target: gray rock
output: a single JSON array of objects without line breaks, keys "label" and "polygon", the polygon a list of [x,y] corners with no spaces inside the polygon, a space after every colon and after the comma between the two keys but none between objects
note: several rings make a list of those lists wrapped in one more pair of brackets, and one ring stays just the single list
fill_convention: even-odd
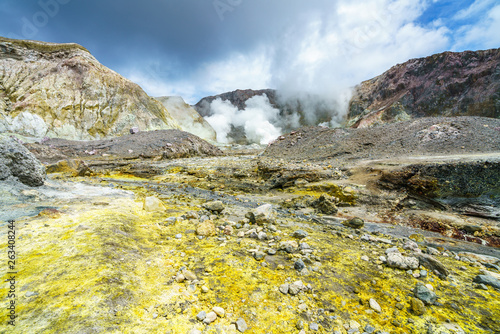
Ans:
[{"label": "gray rock", "polygon": [[295,261],[294,266],[295,269],[299,271],[303,270],[305,268],[305,264],[303,260],[302,259],[298,259],[300,260]]},{"label": "gray rock", "polygon": [[264,259],[265,257],[265,253],[261,251],[258,251],[254,253],[254,258],[258,261],[260,261]]},{"label": "gray rock", "polygon": [[312,331],[318,331],[319,329],[319,327],[317,323],[312,323],[309,325],[309,329]]},{"label": "gray rock", "polygon": [[217,213],[221,213],[224,209],[225,208],[222,202],[220,201],[211,201],[213,202],[208,202],[203,204],[202,207],[210,211]]},{"label": "gray rock", "polygon": [[322,194],[317,200],[313,202],[312,206],[317,209],[320,213],[328,215],[332,215],[337,214],[338,210],[335,204],[335,198],[327,194]]},{"label": "gray rock", "polygon": [[376,328],[370,325],[366,325],[364,329],[365,332],[369,334],[372,334],[375,330]]},{"label": "gray rock", "polygon": [[500,280],[490,275],[479,275],[474,278],[473,282],[480,284],[490,285],[496,289],[500,290]]},{"label": "gray rock", "polygon": [[442,263],[433,257],[429,255],[423,254],[417,254],[417,257],[421,265],[422,265],[428,269],[437,272],[439,277],[444,278],[448,276],[449,272]]},{"label": "gray rock", "polygon": [[356,217],[349,220],[344,221],[342,224],[348,227],[359,229],[363,227],[364,225],[364,220],[358,217]]},{"label": "gray rock", "polygon": [[269,255],[276,255],[277,251],[274,249],[268,249],[267,252]]},{"label": "gray rock", "polygon": [[295,238],[299,239],[303,239],[307,237],[308,235],[309,234],[305,231],[299,229],[299,230],[294,231],[292,236]]},{"label": "gray rock", "polygon": [[267,204],[260,206],[255,209],[252,211],[247,213],[245,216],[247,218],[253,223],[259,225],[269,224],[273,224],[275,215],[276,214],[271,204]]},{"label": "gray rock", "polygon": [[408,250],[410,250],[416,253],[421,253],[421,251],[417,243],[412,240],[409,239],[405,240],[405,241],[403,245],[403,249]]},{"label": "gray rock", "polygon": [[284,294],[288,294],[289,290],[289,286],[291,285],[284,283],[286,284],[282,284],[279,288],[279,291]]},{"label": "gray rock", "polygon": [[417,269],[419,265],[419,262],[417,258],[413,257],[406,257],[399,253],[391,253],[387,254],[387,265],[390,267],[397,268],[405,270],[410,269]]},{"label": "gray rock", "polygon": [[12,138],[0,136],[0,167],[0,180],[6,178],[10,175],[17,177],[20,182],[29,186],[39,186],[43,185],[46,178],[46,172],[45,168],[28,149]]},{"label": "gray rock", "polygon": [[237,330],[243,333],[244,332],[248,329],[248,327],[244,319],[243,318],[239,318],[236,322],[236,326]]},{"label": "gray rock", "polygon": [[374,310],[378,313],[382,313],[380,312],[382,311],[380,306],[376,300],[372,298],[369,301],[370,308]]},{"label": "gray rock", "polygon": [[268,238],[267,234],[264,232],[262,231],[258,233],[258,240],[267,240]]},{"label": "gray rock", "polygon": [[177,239],[181,239],[182,238],[182,234],[176,234],[175,237]]},{"label": "gray rock", "polygon": [[196,316],[199,321],[203,321],[206,317],[207,315],[205,311],[202,311],[198,313],[197,316]]},{"label": "gray rock", "polygon": [[217,319],[217,314],[214,312],[212,311],[208,313],[203,321],[205,324],[209,324],[213,322]]},{"label": "gray rock", "polygon": [[4,180],[11,176],[10,168],[8,168],[5,164],[0,161],[0,180]]},{"label": "gray rock", "polygon": [[419,299],[425,303],[426,305],[430,305],[434,304],[437,299],[437,295],[432,291],[422,284],[417,284],[415,288],[414,289],[414,293],[415,297]]}]

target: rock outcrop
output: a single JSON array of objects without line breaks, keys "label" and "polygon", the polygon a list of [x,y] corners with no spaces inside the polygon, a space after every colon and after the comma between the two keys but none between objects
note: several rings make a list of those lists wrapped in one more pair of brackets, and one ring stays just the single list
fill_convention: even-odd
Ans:
[{"label": "rock outcrop", "polygon": [[137,127],[141,130],[180,128],[178,124],[161,103],[150,97],[137,85],[101,64],[82,46],[75,44],[60,44],[0,38],[0,132],[14,132],[28,137],[41,138],[45,136],[79,140],[91,140],[123,135],[127,133],[131,127]]},{"label": "rock outcrop", "polygon": [[192,107],[185,102],[181,96],[169,96],[167,97],[161,97],[155,98],[159,101],[166,107],[170,114],[179,124],[182,130],[189,132],[203,139],[211,141],[216,141],[216,132],[208,122]]},{"label": "rock outcrop", "polygon": [[46,178],[46,174],[45,167],[37,160],[33,154],[15,139],[4,136],[0,136],[0,181],[8,178],[12,176],[16,177],[19,181],[29,186],[39,186],[43,185]]},{"label": "rock outcrop", "polygon": [[365,82],[356,87],[354,94],[350,102],[348,116],[349,124],[355,127],[364,127],[391,122],[431,116],[479,116],[495,118],[500,118],[500,49],[493,49],[484,51],[446,52],[425,58],[413,59],[393,67],[381,75]]}]

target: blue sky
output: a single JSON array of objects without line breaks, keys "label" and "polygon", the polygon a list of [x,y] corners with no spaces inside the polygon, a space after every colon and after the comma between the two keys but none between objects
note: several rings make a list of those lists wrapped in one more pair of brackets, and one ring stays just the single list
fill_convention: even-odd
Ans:
[{"label": "blue sky", "polygon": [[0,5],[0,35],[5,37],[31,39],[53,42],[75,42],[87,47],[100,62],[139,84],[152,96],[182,95],[188,103],[195,103],[202,97],[236,89],[275,88],[291,92],[304,91],[330,95],[342,95],[345,89],[381,73],[398,63],[448,50],[455,51],[500,48],[500,2],[495,0],[364,0],[355,2],[346,0],[145,0],[141,1],[127,0],[1,0]]}]

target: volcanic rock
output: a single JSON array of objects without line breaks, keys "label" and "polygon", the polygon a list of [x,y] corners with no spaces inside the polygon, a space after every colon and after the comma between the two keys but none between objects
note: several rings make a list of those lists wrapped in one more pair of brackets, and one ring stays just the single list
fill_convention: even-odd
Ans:
[{"label": "volcanic rock", "polygon": [[179,125],[160,102],[148,96],[140,87],[99,63],[84,47],[76,44],[61,44],[9,39],[0,37],[0,66],[3,70],[0,74],[0,132],[12,132],[33,138],[54,137],[81,140],[88,140],[112,137],[128,134],[130,128],[137,127],[142,131],[160,129],[178,129]]}]

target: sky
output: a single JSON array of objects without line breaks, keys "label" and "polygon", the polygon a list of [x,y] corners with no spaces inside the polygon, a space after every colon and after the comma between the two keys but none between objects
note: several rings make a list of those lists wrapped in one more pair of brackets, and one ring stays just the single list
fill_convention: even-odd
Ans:
[{"label": "sky", "polygon": [[255,89],[274,88],[292,94],[304,92],[334,96],[342,96],[348,88],[382,73],[394,65],[414,58],[427,56],[441,52],[500,48],[500,0],[303,0],[22,0],[0,0],[0,36],[60,43],[73,42],[86,47],[101,63],[140,85],[151,96],[181,95],[188,103],[194,104],[202,97],[239,89]]}]

